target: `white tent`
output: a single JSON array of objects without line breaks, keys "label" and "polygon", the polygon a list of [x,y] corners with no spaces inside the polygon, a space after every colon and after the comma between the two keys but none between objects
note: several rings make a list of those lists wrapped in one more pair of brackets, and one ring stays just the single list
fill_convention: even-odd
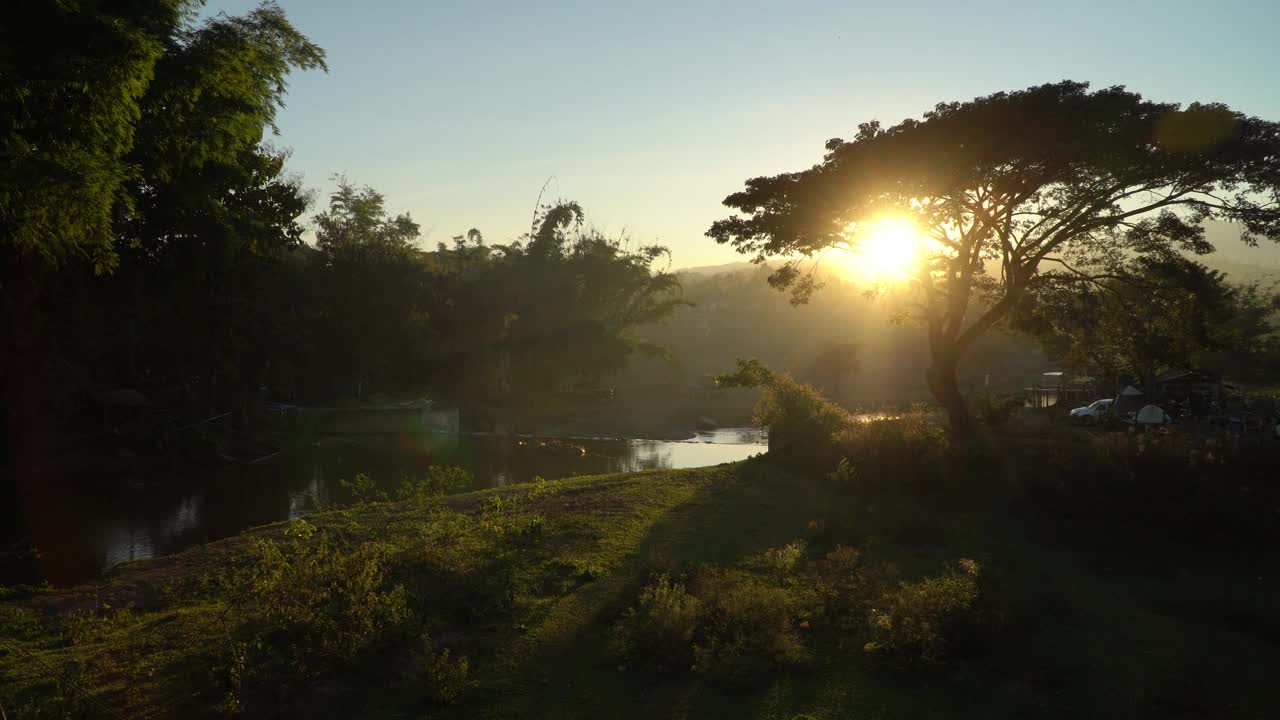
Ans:
[{"label": "white tent", "polygon": [[1138,424],[1152,425],[1168,423],[1168,417],[1164,410],[1154,405],[1149,404],[1142,407],[1136,415],[1135,420]]}]

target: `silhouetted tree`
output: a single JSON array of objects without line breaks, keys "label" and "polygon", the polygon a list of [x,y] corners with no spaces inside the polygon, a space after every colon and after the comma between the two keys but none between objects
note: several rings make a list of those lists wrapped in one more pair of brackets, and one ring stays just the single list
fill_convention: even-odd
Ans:
[{"label": "silhouetted tree", "polygon": [[808,170],[749,180],[744,190],[727,197],[724,204],[743,213],[714,223],[707,235],[761,261],[774,255],[787,258],[770,276],[775,287],[791,287],[801,301],[815,286],[801,270],[800,262],[829,248],[857,249],[867,225],[887,215],[911,220],[935,246],[918,274],[931,357],[927,380],[932,393],[948,413],[953,436],[966,439],[975,427],[956,380],[957,364],[977,338],[1008,316],[1028,289],[1061,275],[1092,277],[1104,259],[1127,253],[1149,254],[1174,248],[1202,254],[1212,250],[1199,223],[1212,217],[1241,223],[1246,242],[1260,235],[1280,241],[1280,124],[1244,115],[1219,104],[1155,104],[1119,86],[1089,93],[1087,84],[1067,81],[941,105],[923,116],[886,129],[877,122],[863,123],[853,141],[830,140],[823,162]]},{"label": "silhouetted tree", "polygon": [[[5,79],[0,92],[0,379],[13,447],[32,450],[31,432],[57,413],[58,399],[72,383],[136,381],[145,365],[151,377],[176,377],[185,372],[178,349],[219,351],[200,362],[242,365],[244,355],[229,361],[222,331],[200,324],[215,315],[225,324],[257,323],[255,293],[247,292],[252,260],[297,241],[301,231],[293,222],[306,202],[300,186],[282,177],[283,158],[261,144],[283,100],[288,72],[323,66],[323,52],[294,29],[278,6],[269,2],[241,17],[218,16],[196,24],[197,1],[59,3],[19,0],[0,26],[0,73]],[[233,333],[244,348],[252,344],[242,327]]]},{"label": "silhouetted tree", "polygon": [[1277,298],[1254,286],[1231,286],[1224,275],[1193,261],[1175,255],[1159,258],[1139,257],[1105,279],[1065,281],[1029,289],[1025,308],[1019,308],[1018,325],[1041,336],[1050,355],[1066,367],[1137,379],[1147,396],[1156,396],[1156,377],[1167,372],[1200,369],[1219,371],[1246,371],[1246,366],[1263,362],[1274,344],[1275,328],[1268,318],[1277,308]]},{"label": "silhouetted tree", "polygon": [[809,374],[818,380],[830,399],[839,403],[842,399],[841,384],[844,376],[859,367],[858,344],[845,342],[841,343],[831,342],[823,345],[814,357],[809,367]]}]

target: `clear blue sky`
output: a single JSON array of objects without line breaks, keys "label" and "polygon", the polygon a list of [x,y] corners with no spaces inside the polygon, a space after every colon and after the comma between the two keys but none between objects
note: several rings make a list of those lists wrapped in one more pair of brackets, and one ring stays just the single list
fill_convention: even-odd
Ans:
[{"label": "clear blue sky", "polygon": [[[670,245],[677,267],[728,262],[739,257],[702,236],[711,222],[726,213],[720,202],[750,177],[806,167],[819,160],[827,138],[852,136],[859,122],[917,116],[937,103],[1068,78],[1103,86],[1122,83],[1158,101],[1222,101],[1251,114],[1280,120],[1280,0],[1056,2],[697,2],[553,2],[280,0],[295,25],[328,52],[329,73],[295,75],[276,144],[293,149],[292,166],[315,189],[327,193],[329,174],[338,172],[383,191],[393,211],[410,211],[432,243],[478,226],[493,243],[509,240],[527,228],[533,204],[546,178],[556,176],[548,195],[578,200],[598,228]],[[257,4],[251,0],[210,0],[207,12],[242,13]]]}]

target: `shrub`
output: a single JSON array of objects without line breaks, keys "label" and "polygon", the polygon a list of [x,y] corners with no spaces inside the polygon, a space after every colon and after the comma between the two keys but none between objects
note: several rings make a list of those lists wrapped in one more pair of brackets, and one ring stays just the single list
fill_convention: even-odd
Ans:
[{"label": "shrub", "polygon": [[532,487],[527,494],[526,499],[532,501],[545,497],[553,496],[559,493],[560,489],[559,484],[552,484],[540,476],[535,476],[531,483]]},{"label": "shrub", "polygon": [[377,544],[367,543],[346,551],[321,534],[305,538],[295,537],[282,545],[268,539],[257,541],[254,550],[254,562],[246,586],[250,612],[266,622],[284,628],[299,644],[298,650],[306,654],[316,654],[331,660],[346,658],[378,639],[384,632],[401,626],[408,618],[407,595],[402,585],[385,590],[387,549]]},{"label": "shrub", "polygon": [[424,476],[403,476],[397,492],[397,500],[413,500],[421,507],[438,499],[444,495],[469,488],[473,482],[473,477],[470,472],[463,468],[454,466],[429,466]]},{"label": "shrub", "polygon": [[228,717],[238,716],[244,711],[243,696],[244,685],[249,668],[249,655],[250,645],[243,642],[232,642],[229,647],[224,662],[214,667],[212,673],[216,682],[223,687],[223,694],[215,709],[222,715]]},{"label": "shrub", "polygon": [[793,573],[797,566],[803,558],[805,550],[804,544],[799,541],[794,541],[778,548],[770,548],[764,552],[764,564],[777,578],[782,579]]},{"label": "shrub", "polygon": [[692,656],[694,635],[698,628],[701,605],[700,601],[688,593],[682,584],[672,582],[664,573],[656,576],[642,591],[637,605],[629,609],[620,622],[615,626],[615,647],[624,658],[670,669],[689,668]]},{"label": "shrub", "polygon": [[806,659],[807,655],[797,629],[787,593],[779,588],[766,586],[754,581],[734,578],[720,571],[703,571],[696,580],[695,591],[707,607],[699,639],[694,648],[696,672],[724,679],[742,681],[774,667],[798,664]]},{"label": "shrub", "polygon": [[839,632],[840,641],[842,645],[848,640],[855,640],[860,644],[865,642],[868,613],[889,586],[896,572],[892,567],[866,562],[861,550],[845,545],[836,545],[824,558],[814,563],[814,584],[822,616],[828,625]]},{"label": "shrub", "polygon": [[481,527],[516,545],[526,545],[541,539],[547,522],[542,515],[525,511],[520,495],[513,494],[505,496],[494,494],[479,501],[480,511],[479,523]]},{"label": "shrub", "polygon": [[882,596],[877,607],[871,609],[868,616],[871,639],[864,647],[869,652],[881,652],[909,660],[938,661],[945,658],[955,634],[961,631],[964,624],[974,620],[976,602],[979,596],[978,579],[980,567],[974,560],[963,559],[947,568],[943,575],[914,582],[903,582],[895,589]]},{"label": "shrub", "polygon": [[849,462],[848,458],[841,458],[834,471],[833,471],[826,476],[829,481],[839,487],[846,488],[852,487],[857,483],[858,473],[855,467]]},{"label": "shrub", "polygon": [[1075,543],[1090,542],[1108,548],[1119,544],[1154,543],[1231,553],[1235,560],[1274,562],[1273,548],[1280,539],[1280,526],[1275,521],[1275,508],[1280,506],[1280,486],[1270,480],[1275,471],[1275,442],[1254,438],[1232,439],[1199,436],[1175,431],[1085,434],[1068,441],[1057,440],[1042,454],[1041,471],[1028,478],[1029,496],[1055,525],[1068,524],[1061,532],[1062,539]]},{"label": "shrub", "polygon": [[423,650],[419,658],[420,667],[425,685],[425,694],[431,703],[441,705],[452,703],[468,685],[469,663],[465,656],[457,659],[452,659],[450,650],[446,647],[438,651],[434,650],[429,636],[423,636]]},{"label": "shrub", "polygon": [[99,640],[106,636],[126,627],[134,620],[131,608],[114,608],[109,604],[104,604],[96,609],[71,612],[64,621],[68,637],[75,644],[82,644]]},{"label": "shrub", "polygon": [[861,481],[908,480],[937,477],[944,473],[948,444],[944,428],[921,409],[917,408],[894,418],[849,423],[843,427],[836,440],[841,454]]},{"label": "shrub", "polygon": [[386,492],[379,488],[371,477],[363,473],[358,473],[353,480],[339,479],[339,486],[345,490],[352,504],[358,506],[373,502],[382,502],[388,499]]},{"label": "shrub", "polygon": [[754,411],[753,418],[755,423],[769,428],[769,453],[793,462],[799,461],[811,467],[828,468],[834,465],[838,456],[838,438],[846,429],[857,422],[848,412],[827,400],[811,386],[797,382],[788,375],[779,375],[771,379]]}]

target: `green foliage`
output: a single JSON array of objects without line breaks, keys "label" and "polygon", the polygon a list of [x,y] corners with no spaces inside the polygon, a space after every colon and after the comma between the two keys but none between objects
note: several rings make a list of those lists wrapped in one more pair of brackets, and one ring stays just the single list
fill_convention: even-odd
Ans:
[{"label": "green foliage", "polygon": [[837,486],[846,488],[853,487],[857,482],[859,474],[854,466],[849,462],[848,458],[841,458],[835,469],[827,475],[827,479]]},{"label": "green foliage", "polygon": [[1106,280],[1094,282],[1072,277],[1040,284],[1025,300],[1019,315],[1020,326],[1039,335],[1048,353],[1065,367],[1135,378],[1147,393],[1154,396],[1156,377],[1167,372],[1206,369],[1244,378],[1264,378],[1259,372],[1278,357],[1273,318],[1280,298],[1256,285],[1232,286],[1224,274],[1177,255],[1161,254],[1113,261]]},{"label": "green foliage", "polygon": [[299,654],[317,656],[323,663],[348,659],[387,633],[399,629],[409,618],[406,591],[400,584],[388,589],[388,549],[376,543],[364,543],[352,549],[344,549],[323,533],[304,539],[296,537],[283,544],[267,539],[256,541],[253,552],[254,563],[246,579],[248,611],[269,625],[285,629]]},{"label": "green foliage", "polygon": [[945,474],[946,461],[949,455],[949,443],[943,427],[919,407],[894,417],[864,422],[847,423],[838,434],[835,443],[861,483],[887,484],[922,479],[936,479]]},{"label": "green foliage", "polygon": [[339,479],[339,485],[346,493],[354,504],[358,506],[374,502],[385,502],[388,498],[387,493],[379,487],[371,477],[363,473],[359,473],[351,480]]},{"label": "green foliage", "polygon": [[775,374],[756,358],[737,358],[736,363],[738,368],[732,373],[717,375],[711,377],[717,386],[723,388],[746,387],[757,387],[767,385],[775,381]]},{"label": "green foliage", "polygon": [[974,621],[975,606],[979,595],[980,566],[974,560],[962,559],[948,568],[943,575],[914,582],[902,582],[898,587],[882,596],[867,617],[872,639],[864,646],[867,652],[884,653],[909,660],[935,662],[946,658],[951,645],[951,640],[960,624]]},{"label": "green foliage", "polygon": [[495,494],[481,500],[479,526],[516,545],[536,542],[542,535],[546,522],[542,515],[526,511],[520,495],[511,494],[506,496]]},{"label": "green foliage", "polygon": [[106,635],[120,630],[128,626],[133,621],[133,611],[129,608],[114,608],[109,604],[104,604],[96,608],[89,610],[72,611],[66,618],[64,624],[68,636],[73,643],[83,644],[95,641]]},{"label": "green foliage", "polygon": [[6,119],[0,139],[0,208],[0,230],[6,262],[32,260],[34,268],[83,257],[106,271],[114,266],[111,238],[112,213],[130,170],[124,159],[133,145],[144,99],[167,40],[180,32],[183,2],[126,4],[24,3],[21,8],[14,7],[0,31],[0,45],[7,49],[1,66],[6,81],[0,93],[0,116]]},{"label": "green foliage", "polygon": [[614,627],[614,641],[617,652],[628,661],[646,663],[672,670],[689,669],[693,656],[693,640],[699,626],[701,607],[700,601],[688,593],[683,584],[672,582],[666,574],[659,574],[643,589],[637,602]]},{"label": "green foliage", "polygon": [[[625,660],[672,670],[688,669],[724,680],[741,681],[776,667],[797,664],[808,658],[796,628],[795,615],[787,591],[714,568],[704,568],[694,575],[689,588],[658,573],[642,591],[638,601],[614,627],[614,647]],[[781,554],[789,557],[794,551],[789,545]]]},{"label": "green foliage", "polygon": [[244,711],[244,701],[243,694],[246,678],[249,672],[250,654],[251,647],[248,643],[235,641],[231,643],[224,662],[214,668],[215,681],[224,687],[224,692],[216,708],[217,712],[226,717],[237,717]]},{"label": "green foliage", "polygon": [[6,23],[0,43],[10,49],[5,75],[14,79],[0,96],[0,115],[12,119],[0,140],[7,161],[0,176],[0,203],[6,210],[0,233],[20,257],[55,265],[82,258],[100,272],[116,268],[113,221],[126,215],[140,193],[210,164],[235,165],[237,157],[257,146],[284,99],[287,76],[295,69],[324,68],[323,52],[293,28],[278,5],[268,2],[240,17],[220,15],[193,26],[193,2],[165,0],[138,4],[24,4],[25,20]]},{"label": "green foliage", "polygon": [[473,478],[470,472],[464,468],[455,466],[429,466],[424,476],[404,476],[397,491],[397,499],[404,500],[413,499],[420,508],[437,500],[442,496],[469,488],[473,483]]},{"label": "green foliage", "polygon": [[783,546],[767,549],[764,554],[764,565],[776,578],[783,579],[791,575],[801,563],[805,554],[805,544],[799,541],[794,541]]},{"label": "green foliage", "polygon": [[[1116,258],[1135,255],[1154,257],[1211,252],[1202,223],[1209,218],[1239,222],[1246,243],[1261,235],[1280,242],[1280,206],[1257,201],[1280,193],[1280,177],[1265,168],[1280,149],[1280,123],[1245,115],[1220,104],[1152,102],[1119,86],[1090,92],[1087,83],[1065,81],[944,104],[890,128],[874,121],[861,124],[853,140],[829,140],[822,162],[806,170],[750,179],[724,203],[739,213],[713,223],[707,235],[761,262],[771,257],[785,258],[768,279],[777,288],[791,288],[795,301],[804,303],[820,283],[802,264],[829,248],[858,250],[875,237],[867,232],[888,214],[912,223],[923,236],[941,239],[938,250],[921,259],[912,277],[925,306],[920,314],[930,346],[929,387],[950,417],[953,432],[966,441],[972,437],[972,420],[957,387],[956,370],[977,339],[1011,315],[1029,288],[1065,279],[1102,280]],[[998,269],[983,262],[999,258]]]},{"label": "green foliage", "polygon": [[419,659],[426,697],[432,704],[441,705],[452,704],[468,686],[470,666],[467,657],[452,659],[450,650],[446,648],[435,651],[428,635],[423,637],[423,648]]},{"label": "green foliage", "polygon": [[863,561],[861,550],[845,545],[836,545],[824,558],[815,564],[815,582],[826,622],[846,635],[859,635],[864,628],[866,616],[872,602],[883,591],[883,570]]},{"label": "green foliage", "polygon": [[532,487],[527,494],[526,498],[530,501],[534,501],[541,498],[554,496],[559,493],[560,489],[558,485],[550,483],[540,476],[535,476],[531,483]]},{"label": "green foliage", "polygon": [[769,428],[769,452],[785,460],[804,464],[808,467],[830,467],[836,463],[840,433],[856,422],[847,411],[832,403],[810,386],[797,382],[788,375],[772,376],[754,410],[753,420],[757,425]]},{"label": "green foliage", "polygon": [[709,569],[696,577],[694,583],[695,593],[704,600],[707,608],[699,641],[695,645],[695,670],[699,673],[731,681],[744,681],[765,671],[804,662],[808,657],[797,628],[796,613],[785,590]]}]

